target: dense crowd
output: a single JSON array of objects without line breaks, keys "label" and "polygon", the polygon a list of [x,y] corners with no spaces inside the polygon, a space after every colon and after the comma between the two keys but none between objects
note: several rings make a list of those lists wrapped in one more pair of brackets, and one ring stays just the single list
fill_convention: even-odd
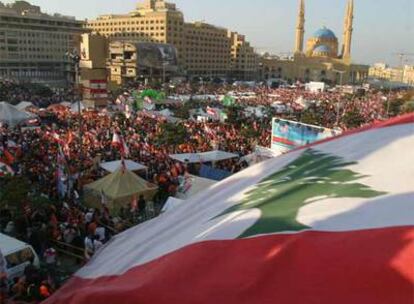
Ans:
[{"label": "dense crowd", "polygon": [[[171,122],[171,118],[144,111],[123,113],[112,109],[84,111],[81,115],[60,109],[50,112],[52,119],[44,120],[38,128],[14,128],[3,124],[0,129],[0,161],[10,166],[15,173],[15,177],[0,181],[0,186],[8,187],[15,182],[15,187],[28,189],[21,200],[11,207],[10,197],[6,204],[0,202],[0,231],[25,241],[31,245],[46,266],[46,273],[29,274],[16,279],[10,290],[10,296],[16,299],[37,300],[46,297],[59,283],[58,274],[55,267],[59,260],[56,249],[62,249],[84,263],[113,235],[150,217],[147,211],[147,201],[142,195],[135,204],[127,204],[115,213],[108,209],[103,199],[101,208],[87,208],[83,203],[83,186],[104,176],[106,172],[99,166],[100,162],[118,160],[123,157],[122,152],[113,145],[114,134],[122,138],[129,150],[128,158],[146,166],[147,170],[141,177],[158,186],[158,191],[152,199],[158,213],[168,197],[175,195],[186,176],[190,174],[197,175],[201,164],[180,163],[170,158],[170,154],[193,153],[220,150],[237,154],[240,158],[216,162],[215,167],[233,174],[248,166],[243,157],[253,153],[257,146],[269,147],[271,140],[271,118],[277,117],[317,124],[324,127],[346,129],[370,123],[387,117],[387,101],[391,101],[401,96],[399,92],[368,91],[364,94],[347,95],[340,92],[309,92],[300,87],[271,89],[267,87],[239,88],[220,86],[182,84],[169,89],[169,94],[177,100],[188,95],[188,102],[165,103],[162,107],[180,116],[184,108],[188,112],[177,121]],[[11,83],[0,82],[0,98],[16,103],[20,101],[31,101],[40,107],[75,99],[69,93],[53,93],[44,98],[35,94],[28,88]],[[227,113],[227,120],[212,119],[198,120],[196,115],[189,114],[192,109],[207,113],[209,108],[216,108]],[[65,161],[65,190],[59,189],[59,158],[63,153]],[[234,97],[234,106],[224,107],[219,96],[228,94]],[[134,90],[145,88],[136,86],[123,90],[123,99],[128,100]],[[359,119],[354,126],[344,119],[350,113],[354,113]],[[31,263],[27,271],[35,272]],[[205,95],[202,100],[195,97]],[[38,290],[30,293],[30,288]],[[250,107],[256,111],[247,111]]]},{"label": "dense crowd", "polygon": [[15,105],[22,101],[31,102],[36,106],[46,107],[52,104],[63,102],[71,102],[76,100],[75,95],[72,89],[64,89],[62,88],[53,90],[47,87],[42,85],[32,84],[20,84],[13,81],[4,80],[0,80],[0,101],[6,101],[11,103]]}]

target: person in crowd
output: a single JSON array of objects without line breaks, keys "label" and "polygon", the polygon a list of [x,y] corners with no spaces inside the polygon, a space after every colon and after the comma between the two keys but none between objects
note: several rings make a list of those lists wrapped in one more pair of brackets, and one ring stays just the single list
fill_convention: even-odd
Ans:
[{"label": "person in crowd", "polygon": [[1,304],[5,303],[7,294],[7,269],[7,263],[0,249],[0,304]]}]

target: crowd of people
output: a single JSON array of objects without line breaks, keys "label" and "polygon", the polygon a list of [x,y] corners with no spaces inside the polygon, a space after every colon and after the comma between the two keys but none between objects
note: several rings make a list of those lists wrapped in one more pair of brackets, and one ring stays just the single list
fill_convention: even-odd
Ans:
[{"label": "crowd of people", "polygon": [[[236,154],[240,157],[217,162],[214,167],[235,174],[249,165],[242,158],[253,153],[257,146],[269,147],[271,142],[271,121],[274,116],[299,121],[312,117],[315,121],[306,121],[330,128],[348,129],[350,125],[343,119],[348,113],[358,113],[360,120],[358,126],[387,118],[387,102],[400,97],[400,92],[367,91],[363,94],[347,95],[337,91],[309,93],[302,87],[272,89],[267,87],[243,88],[204,85],[192,86],[187,83],[169,88],[169,95],[178,100],[185,95],[189,99],[185,102],[163,103],[162,108],[169,110],[178,117],[182,115],[184,107],[188,113],[173,122],[166,116],[155,115],[151,112],[141,111],[124,113],[125,107],[117,105],[114,97],[113,106],[103,110],[84,111],[81,116],[68,110],[50,110],[52,119],[42,120],[38,128],[24,128],[0,125],[0,162],[7,164],[14,172],[14,177],[0,178],[0,185],[3,189],[20,188],[24,193],[18,202],[3,195],[0,199],[0,231],[29,243],[47,267],[45,273],[17,278],[10,289],[10,296],[19,299],[36,299],[47,296],[59,283],[55,265],[60,261],[56,249],[65,252],[76,258],[80,264],[90,259],[97,250],[114,235],[149,218],[146,209],[147,201],[142,195],[137,202],[126,205],[115,213],[110,210],[103,200],[100,208],[89,208],[84,203],[83,186],[108,174],[99,166],[100,162],[118,160],[126,156],[113,143],[114,135],[120,137],[128,148],[128,158],[147,167],[147,171],[141,174],[144,179],[158,186],[158,191],[152,199],[158,212],[169,196],[175,195],[188,174],[197,175],[201,165],[179,162],[170,158],[170,154],[193,153],[220,150]],[[38,107],[75,99],[69,93],[53,94],[46,98],[34,94],[27,88],[11,83],[0,82],[0,98],[16,103],[20,101],[33,101]],[[217,108],[227,114],[227,121],[211,116],[201,120],[189,110],[208,113],[209,108]],[[133,90],[143,90],[142,85],[124,90],[122,100],[131,100]],[[234,105],[226,108],[220,100],[224,94],[234,97]],[[58,174],[64,158],[64,190],[61,186],[62,176]],[[247,108],[257,108],[259,112],[248,112]],[[33,294],[29,292],[33,285],[38,292]],[[194,98],[204,95],[204,100]],[[115,107],[123,110],[114,112]]]},{"label": "crowd of people", "polygon": [[52,104],[63,102],[70,102],[75,101],[75,95],[72,89],[55,89],[53,90],[48,87],[42,85],[32,84],[20,84],[16,82],[9,80],[0,80],[0,101],[7,101],[15,105],[23,101],[30,102],[37,106],[42,107],[46,107]]}]

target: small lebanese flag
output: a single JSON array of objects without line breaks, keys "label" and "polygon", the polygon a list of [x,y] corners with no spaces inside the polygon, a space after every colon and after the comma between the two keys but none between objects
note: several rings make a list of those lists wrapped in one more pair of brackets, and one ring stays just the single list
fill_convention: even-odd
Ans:
[{"label": "small lebanese flag", "polygon": [[298,303],[327,304],[413,304],[414,293],[414,113],[298,149],[253,166],[198,193],[176,209],[142,225],[137,226],[116,236],[45,303],[66,303],[88,304],[92,303],[189,304],[262,304],[273,303],[294,304]]},{"label": "small lebanese flag", "polygon": [[212,116],[216,116],[217,115],[216,110],[210,107],[207,107],[207,114]]},{"label": "small lebanese flag", "polygon": [[115,147],[120,148],[122,144],[120,136],[115,132],[113,135],[112,141],[111,144],[114,148]]}]

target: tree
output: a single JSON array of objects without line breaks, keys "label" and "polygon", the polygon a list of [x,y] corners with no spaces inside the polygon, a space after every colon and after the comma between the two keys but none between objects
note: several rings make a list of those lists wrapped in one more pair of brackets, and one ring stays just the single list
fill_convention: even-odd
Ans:
[{"label": "tree", "polygon": [[2,181],[2,185],[0,193],[0,208],[8,207],[8,208],[16,210],[21,210],[22,204],[27,198],[28,194],[30,190],[30,186],[29,182],[26,178],[22,177],[9,177]]},{"label": "tree", "polygon": [[414,112],[414,99],[413,101],[409,101],[405,102],[401,109],[402,113],[410,113]]},{"label": "tree", "polygon": [[316,112],[310,109],[308,109],[304,111],[301,116],[300,122],[307,124],[315,125],[319,125],[321,121],[320,115]]},{"label": "tree", "polygon": [[351,111],[346,112],[342,119],[342,121],[346,126],[346,127],[351,129],[360,127],[362,125],[365,123],[365,119],[357,109],[354,109]]},{"label": "tree", "polygon": [[357,181],[365,176],[344,168],[355,164],[355,162],[347,162],[340,157],[320,152],[309,148],[297,159],[276,173],[263,180],[252,190],[248,193],[241,203],[228,209],[219,216],[233,212],[258,208],[262,213],[260,219],[239,237],[243,238],[261,234],[304,230],[310,228],[297,221],[296,217],[301,207],[321,200],[325,198],[353,197],[368,198],[384,195],[386,193],[373,190]]},{"label": "tree", "polygon": [[176,146],[182,144],[186,141],[187,136],[187,132],[186,128],[182,125],[180,124],[168,123],[164,123],[161,127],[161,132],[157,135],[156,142],[159,145],[167,145]]},{"label": "tree", "polygon": [[384,108],[387,109],[388,107],[388,114],[391,116],[396,116],[400,115],[402,110],[402,106],[404,105],[404,100],[400,99],[398,99],[394,101],[385,101],[384,104]]}]

